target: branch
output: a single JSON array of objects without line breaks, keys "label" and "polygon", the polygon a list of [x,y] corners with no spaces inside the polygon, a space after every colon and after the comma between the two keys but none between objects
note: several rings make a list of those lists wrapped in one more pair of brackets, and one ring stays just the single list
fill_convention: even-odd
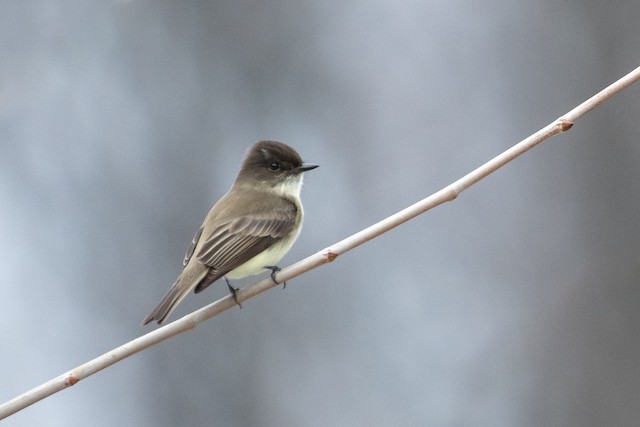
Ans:
[{"label": "branch", "polygon": [[[277,276],[280,282],[287,281],[319,266],[334,260],[339,256],[417,216],[445,202],[454,200],[461,192],[540,143],[557,134],[569,130],[575,121],[614,95],[640,79],[640,67],[639,67],[545,127],[463,177],[430,196],[375,224],[355,234],[280,271]],[[98,372],[127,357],[185,331],[192,329],[206,320],[236,305],[234,299],[229,295],[182,318],[129,342],[0,405],[0,420],[5,418],[29,406]],[[276,286],[271,279],[267,278],[239,290],[236,295],[239,302],[243,302]]]}]

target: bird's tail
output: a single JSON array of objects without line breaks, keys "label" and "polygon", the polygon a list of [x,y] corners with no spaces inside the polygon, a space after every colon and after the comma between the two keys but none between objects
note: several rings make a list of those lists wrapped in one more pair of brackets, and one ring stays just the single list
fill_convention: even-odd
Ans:
[{"label": "bird's tail", "polygon": [[142,326],[154,321],[160,324],[169,316],[176,307],[186,296],[207,274],[208,270],[205,266],[200,266],[206,268],[197,268],[196,271],[190,271],[189,264],[163,297],[159,303],[143,321]]}]

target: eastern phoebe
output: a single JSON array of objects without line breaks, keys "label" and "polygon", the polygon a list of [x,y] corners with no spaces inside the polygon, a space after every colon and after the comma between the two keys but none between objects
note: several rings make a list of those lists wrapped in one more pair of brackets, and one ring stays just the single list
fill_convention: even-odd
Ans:
[{"label": "eastern phoebe", "polygon": [[[303,222],[303,209],[300,198],[300,193],[304,172],[319,167],[313,164],[303,163],[298,153],[287,145],[273,141],[260,141],[248,149],[237,177],[232,187],[211,209],[187,251],[183,263],[183,270],[158,305],[143,321],[143,326],[155,320],[160,325],[192,288],[197,294],[221,277],[236,279],[258,274],[266,269],[272,269],[271,276],[275,283],[275,274],[279,269],[275,264],[287,253],[298,236]],[[235,290],[227,283],[235,299]]]}]

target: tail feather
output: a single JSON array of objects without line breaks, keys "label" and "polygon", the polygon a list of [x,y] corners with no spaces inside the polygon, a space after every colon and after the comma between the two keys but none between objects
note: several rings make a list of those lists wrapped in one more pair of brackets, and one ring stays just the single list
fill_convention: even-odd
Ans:
[{"label": "tail feather", "polygon": [[177,305],[188,293],[190,289],[188,286],[181,286],[180,280],[177,280],[163,297],[160,302],[152,312],[143,320],[142,324],[143,326],[153,321],[157,321],[160,325],[168,315],[174,310]]},{"label": "tail feather", "polygon": [[142,326],[154,321],[160,324],[169,316],[176,307],[196,285],[200,283],[207,275],[210,269],[200,263],[198,266],[187,266],[175,282],[163,297],[159,303],[143,321]]}]

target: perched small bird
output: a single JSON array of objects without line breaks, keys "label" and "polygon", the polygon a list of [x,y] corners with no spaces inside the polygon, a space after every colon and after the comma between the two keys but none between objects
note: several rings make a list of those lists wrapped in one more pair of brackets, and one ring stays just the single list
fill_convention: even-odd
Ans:
[{"label": "perched small bird", "polygon": [[[303,209],[300,198],[300,193],[304,172],[314,169],[319,165],[303,163],[298,153],[288,145],[274,141],[260,141],[248,149],[237,177],[232,187],[211,209],[187,251],[183,263],[183,270],[158,305],[143,321],[143,326],[155,320],[160,325],[190,291],[195,288],[195,294],[200,292],[221,277],[236,279],[257,274],[267,269],[272,270],[271,276],[275,283],[275,274],[279,269],[275,264],[287,253],[298,236],[303,222]],[[235,289],[226,282],[235,299]]]}]

